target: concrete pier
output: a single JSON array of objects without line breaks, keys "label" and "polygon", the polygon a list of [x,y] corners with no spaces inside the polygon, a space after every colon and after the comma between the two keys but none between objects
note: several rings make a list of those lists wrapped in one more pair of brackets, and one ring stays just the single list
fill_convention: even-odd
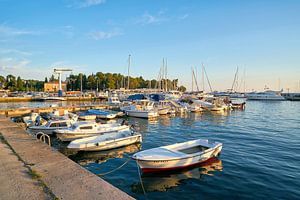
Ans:
[{"label": "concrete pier", "polygon": [[[16,124],[12,122],[7,118],[0,116],[0,133],[4,142],[0,145],[0,153],[1,157],[0,166],[0,199],[62,199],[66,200],[89,199],[133,199],[133,198],[82,167],[54,149],[32,137]],[[25,173],[30,172],[35,178],[30,179]],[[14,193],[13,197],[10,192]]]},{"label": "concrete pier", "polygon": [[82,106],[77,105],[73,106],[55,107],[51,107],[35,108],[26,108],[8,109],[0,109],[0,115],[11,116],[19,116],[25,114],[27,114],[33,112],[39,113],[46,112],[51,112],[55,110],[67,110],[70,112],[84,111],[90,109],[116,109],[116,107],[103,104],[100,104],[96,105],[80,105]]},{"label": "concrete pier", "polygon": [[[0,102],[6,103],[15,102],[22,102],[39,101],[40,99],[41,98],[32,97],[0,97]],[[102,98],[86,97],[65,97],[64,96],[65,100],[70,101],[90,101],[98,99],[99,100],[108,99],[106,98]]]}]

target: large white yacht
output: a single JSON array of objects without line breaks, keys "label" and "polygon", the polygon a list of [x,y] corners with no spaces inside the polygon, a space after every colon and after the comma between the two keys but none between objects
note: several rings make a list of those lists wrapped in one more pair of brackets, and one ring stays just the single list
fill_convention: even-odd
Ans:
[{"label": "large white yacht", "polygon": [[274,100],[281,101],[286,99],[282,96],[281,95],[281,91],[265,90],[267,91],[261,92],[254,92],[248,93],[246,94],[247,100]]}]

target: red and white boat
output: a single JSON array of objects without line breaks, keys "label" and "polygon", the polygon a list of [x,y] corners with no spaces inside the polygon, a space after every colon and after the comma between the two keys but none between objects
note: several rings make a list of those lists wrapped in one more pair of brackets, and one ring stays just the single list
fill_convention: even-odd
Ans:
[{"label": "red and white boat", "polygon": [[179,169],[196,165],[200,163],[205,162],[212,158],[217,157],[220,153],[222,149],[222,143],[216,142],[210,142],[207,140],[200,139],[179,143],[146,150],[136,153],[131,157],[136,160],[141,169],[144,173],[151,172],[156,172]]}]

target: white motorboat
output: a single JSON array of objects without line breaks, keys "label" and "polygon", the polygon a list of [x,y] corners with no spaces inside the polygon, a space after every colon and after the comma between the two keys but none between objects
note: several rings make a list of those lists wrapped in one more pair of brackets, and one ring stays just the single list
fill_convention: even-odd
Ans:
[{"label": "white motorboat", "polygon": [[94,122],[89,122],[83,121],[81,122],[77,122],[67,129],[63,130],[56,130],[55,132],[57,137],[62,141],[70,141],[81,138],[94,136],[102,134],[109,133],[117,131],[129,130],[129,126],[116,123],[110,124],[101,124]]},{"label": "white motorboat", "polygon": [[88,110],[88,113],[95,115],[96,115],[97,118],[104,119],[113,119],[117,117],[117,113],[112,111],[106,110],[105,110],[92,109]]},{"label": "white motorboat", "polygon": [[148,100],[136,100],[134,103],[134,104],[120,108],[127,116],[143,118],[153,118],[158,117],[159,114],[158,113],[154,108],[154,103]]},{"label": "white motorboat", "polygon": [[264,100],[281,101],[286,99],[282,96],[281,97],[281,93],[282,92],[278,91],[267,90],[263,92],[254,92],[248,93],[246,94],[247,100]]},{"label": "white motorboat", "polygon": [[246,99],[247,98],[230,98],[231,107],[234,109],[245,109]]},{"label": "white motorboat", "polygon": [[129,145],[132,144],[137,143],[142,141],[142,136],[140,133],[134,132],[130,130],[125,130],[123,131],[115,132],[107,134],[79,139],[72,141],[67,147],[67,148],[80,151],[98,151],[111,149]]},{"label": "white motorboat", "polygon": [[49,120],[45,125],[37,126],[31,126],[27,129],[31,134],[35,134],[39,132],[42,132],[48,135],[52,135],[53,134],[55,130],[64,129],[66,129],[71,126],[71,121],[69,120]]},{"label": "white motorboat", "polygon": [[136,160],[143,172],[156,172],[179,169],[196,165],[203,162],[207,161],[212,158],[217,157],[220,153],[222,149],[222,143],[216,142],[210,142],[207,140],[200,139],[179,143],[146,150],[136,153],[131,157]]},{"label": "white motorboat", "polygon": [[169,92],[164,93],[166,99],[171,100],[175,100],[179,99],[182,95],[183,94],[179,91],[175,90],[170,90],[172,91],[167,91]]},{"label": "white motorboat", "polygon": [[81,112],[78,114],[78,118],[82,120],[95,120],[96,119],[96,115],[94,114],[93,114],[86,112]]},{"label": "white motorboat", "polygon": [[155,103],[155,108],[158,112],[159,115],[173,114],[175,113],[175,109],[171,109],[173,108],[171,107],[169,101],[164,100],[160,100],[160,101]]},{"label": "white motorboat", "polygon": [[106,102],[110,105],[119,105],[121,103],[118,97],[118,94],[116,92],[112,92],[108,97],[108,102]]},{"label": "white motorboat", "polygon": [[196,102],[201,105],[201,106],[204,110],[213,111],[222,111],[229,110],[231,109],[230,105],[225,104],[224,99],[220,97],[207,97],[209,98],[205,98],[202,100],[194,100],[194,103],[196,103]]},{"label": "white motorboat", "polygon": [[35,125],[36,121],[36,119],[40,116],[39,113],[38,113],[32,112],[34,113],[31,113],[27,116],[25,116],[22,118],[24,123],[25,123],[26,127],[28,127],[34,125]]},{"label": "white motorboat", "polygon": [[196,103],[192,103],[192,104],[188,106],[188,110],[192,112],[202,112],[203,110],[202,106],[201,105]]},{"label": "white motorboat", "polygon": [[67,111],[69,110],[54,110],[53,112],[48,114],[49,118],[55,120],[69,120],[72,122],[70,123],[75,123],[78,119],[78,115],[70,112]]}]

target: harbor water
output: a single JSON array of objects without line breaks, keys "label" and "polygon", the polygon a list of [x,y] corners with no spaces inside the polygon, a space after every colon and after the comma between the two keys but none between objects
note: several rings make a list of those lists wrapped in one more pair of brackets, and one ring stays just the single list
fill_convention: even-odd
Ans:
[{"label": "harbor water", "polygon": [[[98,174],[104,179],[137,199],[259,199],[299,199],[300,192],[300,102],[281,101],[277,102],[270,102],[248,101],[244,111],[239,110],[223,113],[188,113],[187,115],[171,117],[161,117],[156,121],[149,121],[144,119],[128,118],[129,122],[133,124],[143,134],[143,143],[139,145],[134,145],[104,152],[79,153],[68,156],[94,174]],[[219,158],[205,165],[178,172],[153,175],[142,174],[140,179],[136,162],[129,157],[137,151],[200,138],[223,142],[223,149]],[[111,171],[108,175],[100,175]]]}]

